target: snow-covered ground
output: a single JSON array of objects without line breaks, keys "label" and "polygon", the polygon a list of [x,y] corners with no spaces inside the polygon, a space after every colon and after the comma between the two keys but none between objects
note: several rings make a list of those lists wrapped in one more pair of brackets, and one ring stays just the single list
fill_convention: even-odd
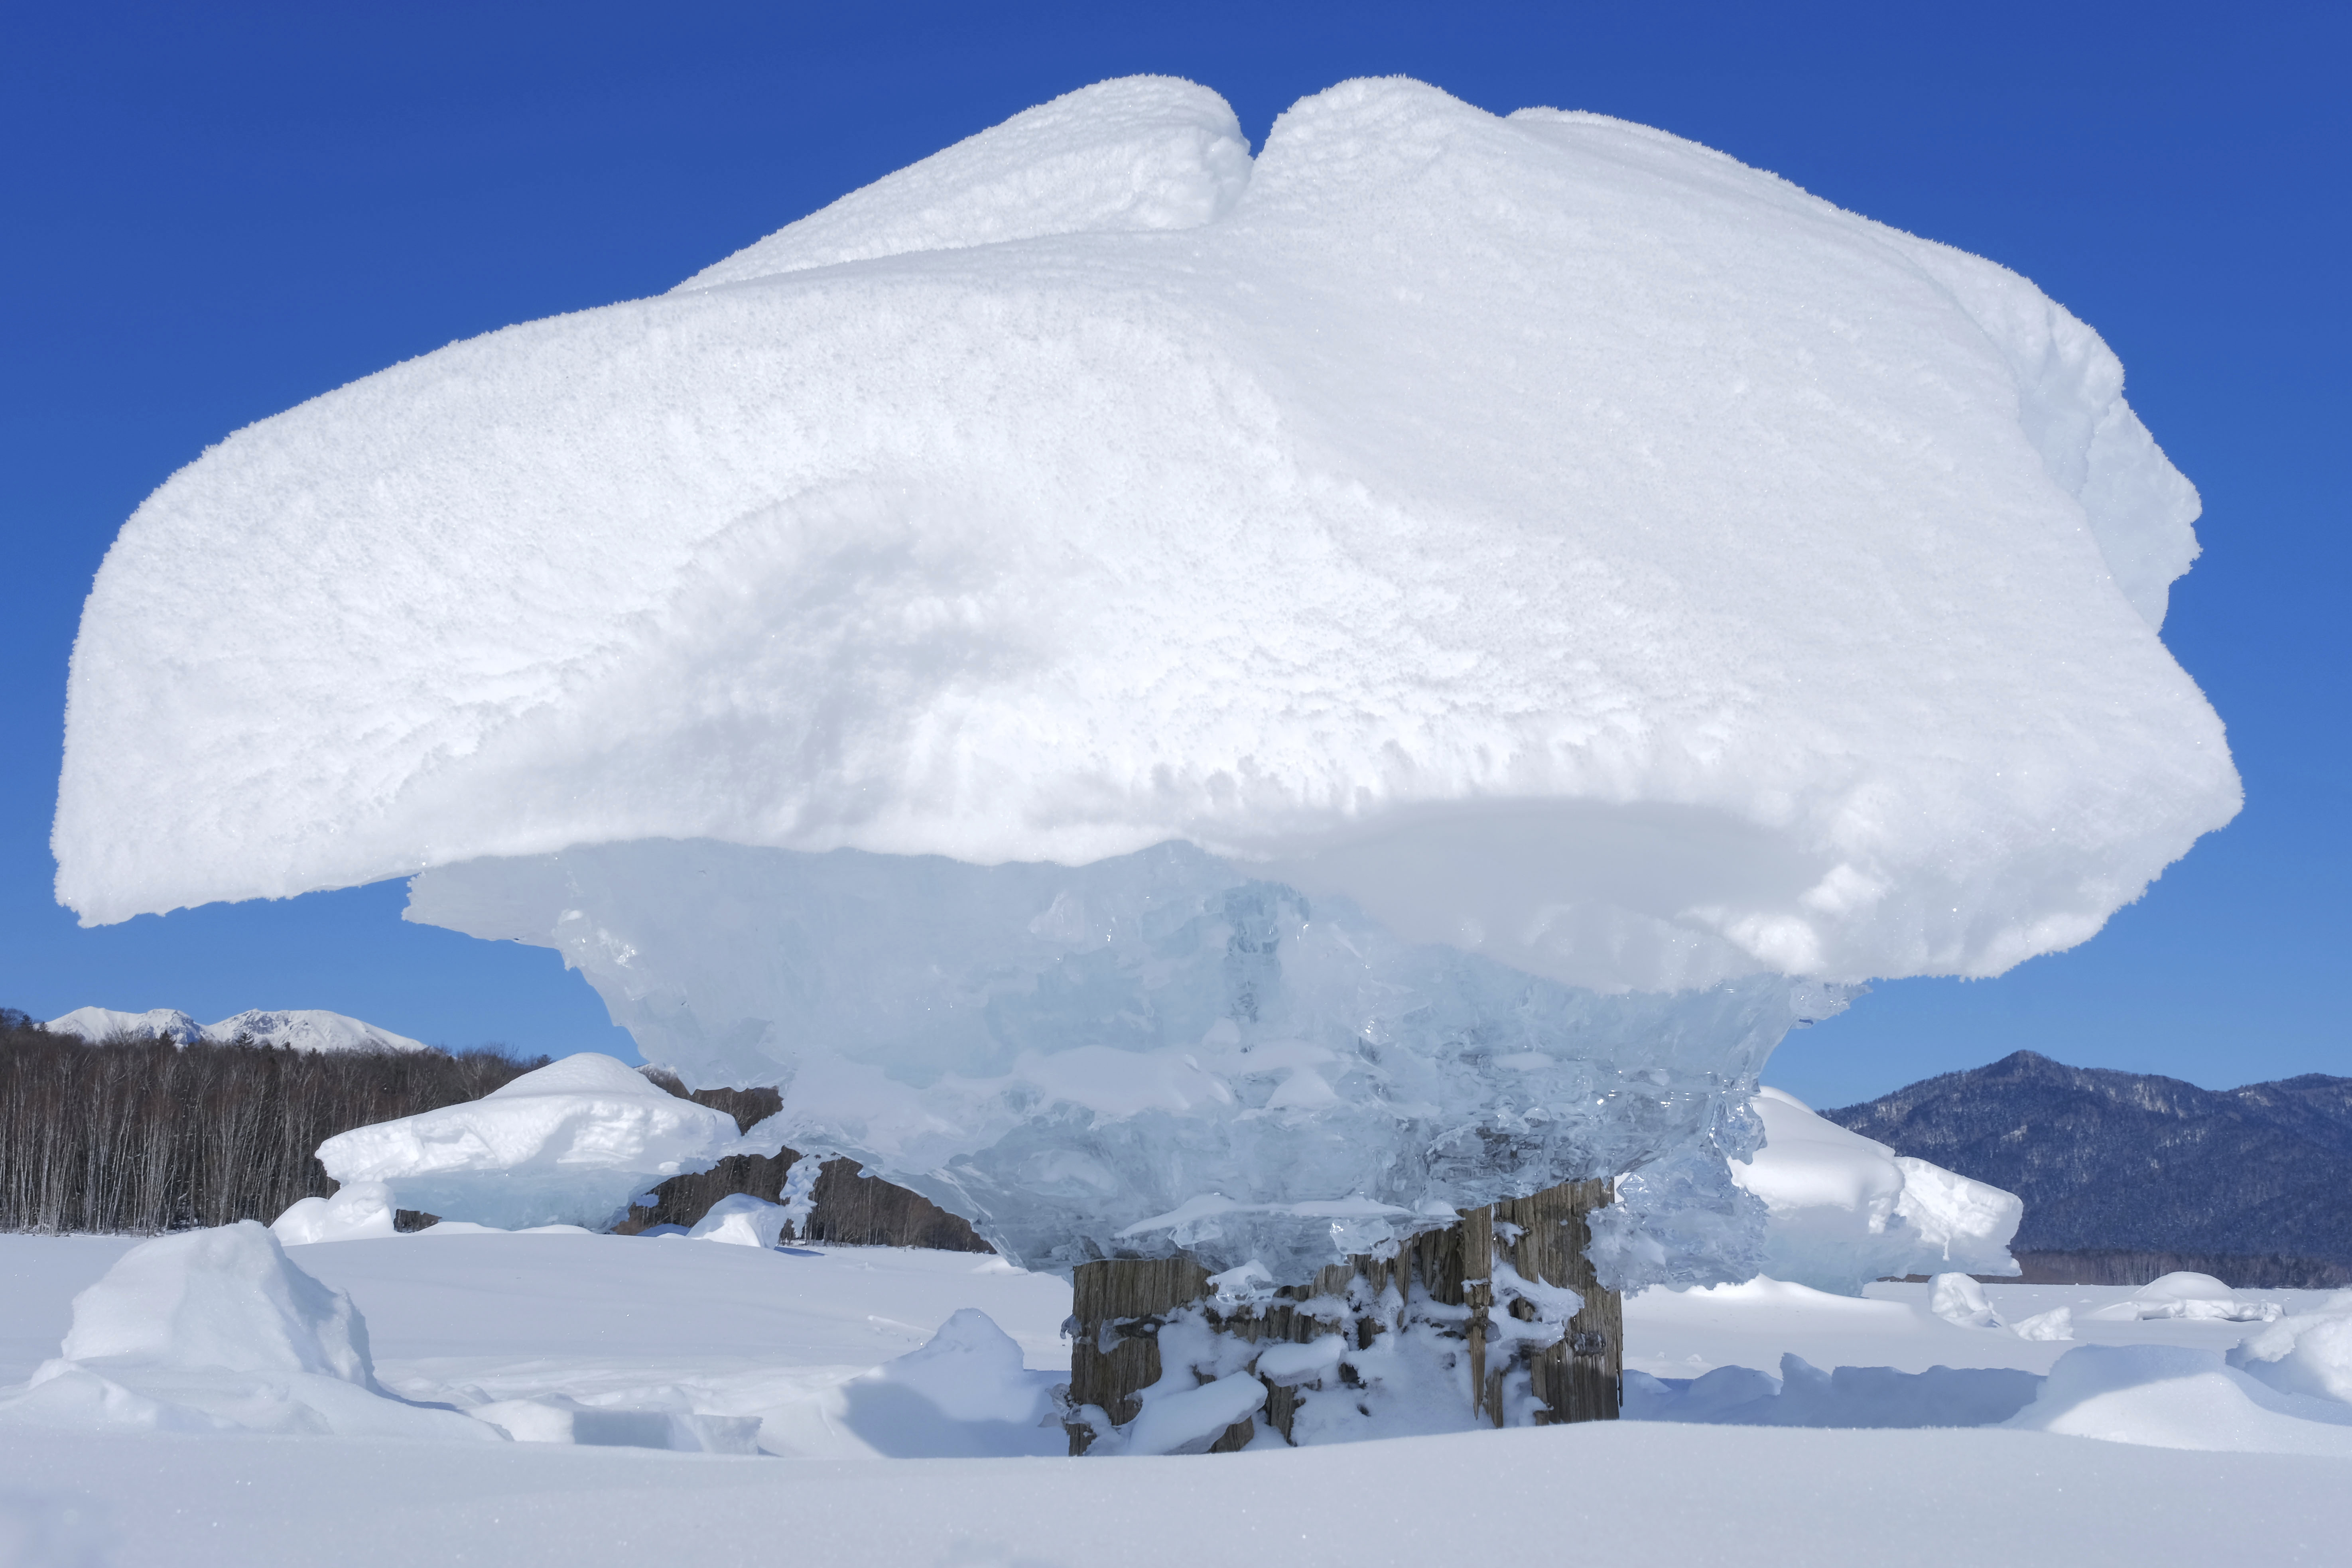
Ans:
[{"label": "snow-covered ground", "polygon": [[[1554,1552],[1564,1541],[1617,1562],[1875,1563],[1909,1549],[2030,1562],[2330,1562],[2352,1532],[2352,1406],[2272,1393],[2223,1365],[2222,1352],[2277,1324],[2139,1316],[2125,1289],[1991,1285],[1988,1303],[2008,1323],[2067,1308],[2073,1342],[1957,1325],[1931,1311],[1927,1285],[1876,1285],[1859,1300],[1772,1282],[1638,1297],[1627,1305],[1628,1365],[1629,1413],[1664,1415],[1703,1373],[1772,1398],[1811,1386],[1788,1355],[1825,1373],[1790,1418],[1836,1421],[2008,1400],[2021,1426],[2103,1418],[2119,1442],[2019,1429],[1770,1430],[1682,1419],[1448,1436],[1218,1457],[1064,1460],[1058,1427],[930,1419],[878,1368],[924,1346],[960,1309],[978,1308],[1007,1334],[1041,1386],[1066,1364],[1065,1284],[971,1255],[870,1248],[773,1251],[688,1240],[550,1233],[390,1237],[289,1247],[295,1266],[348,1294],[364,1316],[381,1384],[404,1398],[481,1408],[515,1402],[757,1418],[763,1458],[551,1443],[90,1431],[0,1420],[0,1563],[297,1563],[753,1562],[782,1552],[837,1564],[1193,1563],[1278,1554],[1294,1562],[1391,1563],[1452,1555],[1469,1529],[1487,1552]],[[0,1385],[20,1384],[59,1350],[74,1300],[136,1244],[132,1238],[0,1237]],[[2118,1392],[2114,1364],[2095,1364],[2053,1412],[2039,1378],[2083,1349],[2130,1359]],[[2233,1310],[2314,1320],[2327,1299],[2311,1292],[2239,1292]],[[1891,1368],[1876,1377],[1831,1389],[1838,1367]],[[2307,1452],[2182,1451],[2200,1443]],[[1924,1390],[1901,1376],[1953,1368]]]}]

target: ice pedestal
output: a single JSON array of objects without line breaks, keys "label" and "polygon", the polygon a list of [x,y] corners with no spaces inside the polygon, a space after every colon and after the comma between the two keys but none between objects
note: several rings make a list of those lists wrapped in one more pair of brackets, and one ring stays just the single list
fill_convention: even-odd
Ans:
[{"label": "ice pedestal", "polygon": [[413,882],[409,919],[554,948],[583,971],[646,1054],[696,1084],[777,1084],[784,1101],[767,1140],[842,1152],[961,1215],[1017,1263],[1061,1270],[1097,1257],[1192,1255],[1215,1269],[1257,1261],[1284,1282],[1452,1220],[1455,1210],[1628,1170],[1694,1143],[1735,1158],[1752,1152],[1758,1127],[1747,1102],[1764,1058],[1790,1026],[1842,1006],[1838,988],[1761,975],[1696,991],[1603,994],[1520,972],[1469,952],[1402,941],[1345,898],[1311,894],[1183,844],[1074,868],[842,852],[819,855],[694,841],[646,841],[436,868]]}]

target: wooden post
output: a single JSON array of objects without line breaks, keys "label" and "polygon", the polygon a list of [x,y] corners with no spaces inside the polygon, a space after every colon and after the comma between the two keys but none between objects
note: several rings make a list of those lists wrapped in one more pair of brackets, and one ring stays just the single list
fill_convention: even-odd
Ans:
[{"label": "wooden post", "polygon": [[[1310,1299],[1344,1300],[1358,1279],[1364,1282],[1363,1300],[1375,1300],[1392,1283],[1409,1299],[1416,1287],[1433,1304],[1469,1309],[1464,1330],[1472,1411],[1500,1426],[1505,1421],[1504,1385],[1514,1363],[1490,1356],[1495,1269],[1499,1244],[1521,1279],[1576,1290],[1583,1301],[1559,1342],[1526,1357],[1532,1389],[1542,1408],[1536,1418],[1552,1424],[1618,1418],[1622,1386],[1622,1310],[1618,1294],[1600,1288],[1585,1253],[1591,1240],[1587,1215],[1613,1200],[1612,1181],[1573,1182],[1465,1213],[1457,1225],[1417,1237],[1391,1259],[1359,1256],[1322,1269],[1309,1286],[1283,1288],[1272,1300],[1223,1311],[1211,1299],[1207,1270],[1189,1258],[1097,1260],[1074,1270],[1071,1407],[1097,1406],[1115,1426],[1126,1426],[1140,1412],[1139,1393],[1163,1376],[1157,1332],[1171,1313],[1201,1306],[1218,1332],[1257,1342],[1307,1342],[1340,1326],[1352,1327],[1356,1349],[1368,1349],[1385,1325],[1370,1313],[1336,1322],[1300,1310]],[[1273,1429],[1290,1440],[1299,1397],[1297,1388],[1270,1384],[1264,1413]],[[1231,1451],[1248,1443],[1255,1426],[1244,1420],[1219,1437],[1209,1451]],[[1074,1420],[1067,1425],[1071,1455],[1084,1454],[1095,1440],[1094,1427]],[[1525,1321],[1539,1315],[1533,1303],[1517,1299],[1509,1310]]]},{"label": "wooden post", "polygon": [[[1099,1405],[1114,1425],[1126,1425],[1140,1412],[1139,1390],[1158,1381],[1162,1373],[1156,1332],[1168,1313],[1201,1299],[1206,1292],[1207,1272],[1187,1257],[1161,1259],[1108,1259],[1082,1264],[1073,1273],[1073,1314],[1076,1325],[1072,1352],[1071,1405]],[[1071,1456],[1082,1455],[1093,1441],[1093,1429],[1078,1423],[1067,1424]]]},{"label": "wooden post", "polygon": [[1587,1215],[1614,1200],[1612,1180],[1567,1183],[1524,1198],[1496,1204],[1496,1217],[1517,1227],[1512,1264],[1524,1278],[1576,1290],[1583,1301],[1560,1342],[1533,1355],[1529,1370],[1535,1392],[1552,1424],[1618,1418],[1622,1399],[1622,1329],[1621,1296],[1599,1286],[1586,1254],[1591,1240]]}]

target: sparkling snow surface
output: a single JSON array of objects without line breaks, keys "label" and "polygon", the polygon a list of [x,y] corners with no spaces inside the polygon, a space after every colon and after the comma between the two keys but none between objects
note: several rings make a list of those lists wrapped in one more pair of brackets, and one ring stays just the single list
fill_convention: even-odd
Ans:
[{"label": "sparkling snow surface", "polygon": [[[2222,1354],[2254,1325],[2182,1319],[2088,1321],[2080,1344],[2038,1343],[2004,1330],[1955,1328],[1927,1311],[1926,1286],[1874,1286],[1865,1300],[1776,1284],[1643,1296],[1628,1303],[1629,1364],[1667,1384],[1723,1369],[1805,1426],[1992,1415],[2007,1430],[1769,1430],[1674,1418],[1211,1457],[1079,1460],[950,1456],[1058,1451],[1059,1429],[1022,1425],[1065,1363],[1066,1285],[967,1255],[862,1249],[774,1252],[664,1238],[433,1234],[288,1248],[285,1257],[365,1313],[378,1380],[391,1393],[508,1416],[523,1408],[591,1414],[566,1442],[155,1434],[0,1421],[0,1539],[47,1542],[45,1563],[283,1565],[471,1560],[556,1566],[759,1556],[787,1521],[795,1552],[835,1563],[947,1564],[1238,1562],[1277,1540],[1301,1563],[1383,1563],[1439,1555],[1468,1517],[1487,1550],[1533,1553],[1563,1533],[1625,1563],[1876,1563],[1905,1542],[1932,1541],[1939,1553],[2017,1563],[2330,1562],[2352,1527],[2352,1405],[2305,1398],[2297,1415],[2259,1404],[2231,1379]],[[136,1245],[131,1239],[0,1237],[0,1388],[29,1376],[68,1333],[69,1300]],[[690,1417],[710,1428],[756,1416],[760,1446],[793,1462],[649,1447]],[[1987,1294],[2011,1320],[2069,1305],[2086,1316],[2133,1294],[2110,1289],[1992,1285]],[[2251,1292],[2290,1310],[2281,1323],[2341,1321],[2341,1307],[2312,1292]],[[1444,1532],[1430,1522],[1432,1496],[1455,1500]],[[1721,1406],[1726,1419],[1756,1424],[1775,1412]],[[1637,1386],[1628,1415],[1659,1394]]]}]

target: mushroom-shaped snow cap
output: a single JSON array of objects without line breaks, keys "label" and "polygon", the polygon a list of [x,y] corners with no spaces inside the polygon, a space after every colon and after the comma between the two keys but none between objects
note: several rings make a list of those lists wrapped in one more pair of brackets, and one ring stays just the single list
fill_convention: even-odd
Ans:
[{"label": "mushroom-shaped snow cap", "polygon": [[510,328],[403,363],[236,434],[170,480],[131,520],[98,576],[75,653],[57,834],[59,897],[94,922],[212,900],[287,895],[467,862],[651,839],[1078,866],[1179,840],[1356,903],[1399,932],[1599,991],[1706,985],[1740,975],[1985,974],[2084,938],[2239,803],[2221,723],[2157,637],[2168,584],[2193,557],[2196,499],[2122,400],[2117,363],[2090,330],[1999,266],[1884,228],[1687,142],[1599,117],[1538,110],[1499,119],[1410,80],[1349,81],[1286,112],[1253,164],[1213,93],[1158,79],[1105,84],[1030,112],[803,220],[666,295]]}]

